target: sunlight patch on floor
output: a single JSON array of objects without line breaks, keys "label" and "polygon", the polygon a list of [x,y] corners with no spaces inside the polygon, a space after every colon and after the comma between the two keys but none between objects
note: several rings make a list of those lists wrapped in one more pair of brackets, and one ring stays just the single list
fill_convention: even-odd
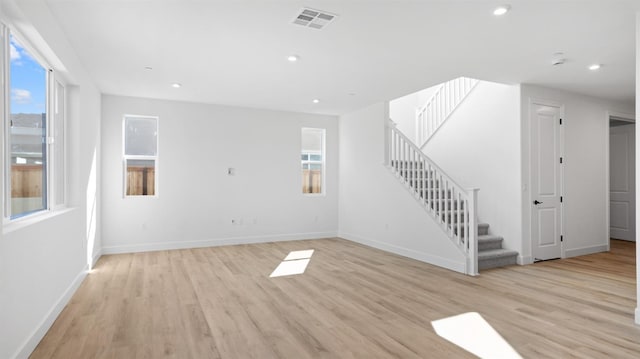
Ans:
[{"label": "sunlight patch on floor", "polygon": [[293,251],[288,254],[285,258],[271,274],[270,276],[271,278],[284,276],[295,275],[304,273],[310,261],[310,259],[313,254],[314,250],[304,250],[300,251]]},{"label": "sunlight patch on floor", "polygon": [[310,259],[313,254],[314,250],[312,248],[311,250],[307,250],[295,251],[290,252],[284,260],[286,261],[290,260],[303,259]]},{"label": "sunlight patch on floor", "polygon": [[434,329],[439,336],[481,358],[523,359],[500,334],[479,314],[475,312],[470,312],[438,320],[431,322]]},{"label": "sunlight patch on floor", "polygon": [[298,260],[286,261],[281,262],[275,270],[271,273],[270,277],[278,277],[282,276],[302,274],[305,270],[310,260],[311,259],[302,259]]}]

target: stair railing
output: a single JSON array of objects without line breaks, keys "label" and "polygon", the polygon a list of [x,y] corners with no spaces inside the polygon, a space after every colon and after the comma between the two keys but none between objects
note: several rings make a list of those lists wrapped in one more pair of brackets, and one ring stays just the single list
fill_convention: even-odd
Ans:
[{"label": "stair railing", "polygon": [[416,141],[420,148],[423,148],[426,144],[451,115],[478,83],[478,80],[464,77],[460,77],[442,84],[438,89],[426,103],[416,111]]},{"label": "stair railing", "polygon": [[477,198],[478,188],[465,189],[457,183],[420,150],[412,141],[396,128],[396,124],[389,119],[386,128],[386,141],[385,161],[387,165],[400,181],[404,183],[426,211],[431,215],[457,247],[462,251],[466,258],[465,273],[469,275],[478,275],[478,269]]}]

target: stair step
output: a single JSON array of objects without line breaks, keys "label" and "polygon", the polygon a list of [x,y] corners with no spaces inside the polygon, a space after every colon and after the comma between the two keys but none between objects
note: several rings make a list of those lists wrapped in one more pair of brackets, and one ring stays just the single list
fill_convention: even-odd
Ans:
[{"label": "stair step", "polygon": [[478,226],[478,234],[479,236],[484,235],[488,235],[489,224],[487,223],[479,223]]},{"label": "stair step", "polygon": [[[485,223],[479,223],[478,226],[478,237],[488,235],[488,232],[489,224]],[[456,236],[457,234],[457,226],[454,226],[453,231]],[[465,229],[464,231],[464,227],[462,227],[461,230],[461,235],[464,235]]]},{"label": "stair step", "polygon": [[512,250],[504,249],[491,249],[493,250],[479,251],[478,254],[478,266],[479,270],[499,267],[511,265],[515,265],[517,262],[517,258],[518,252]]},{"label": "stair step", "polygon": [[484,234],[486,235],[478,235],[478,251],[486,251],[496,249],[502,249],[503,238],[499,236]]}]

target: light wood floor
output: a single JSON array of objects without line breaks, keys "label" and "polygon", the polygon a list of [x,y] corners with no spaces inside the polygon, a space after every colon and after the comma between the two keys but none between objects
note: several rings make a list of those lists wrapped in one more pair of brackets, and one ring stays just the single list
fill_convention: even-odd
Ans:
[{"label": "light wood floor", "polygon": [[[435,335],[431,325],[432,320],[472,311],[479,312],[524,358],[640,358],[640,328],[632,324],[635,305],[635,248],[633,243],[612,241],[612,252],[561,260],[485,271],[478,277],[470,277],[339,239],[329,239],[103,256],[31,356],[35,358],[352,358],[465,358],[474,356]],[[269,278],[270,274],[291,250],[316,249],[306,272],[296,276]]]}]

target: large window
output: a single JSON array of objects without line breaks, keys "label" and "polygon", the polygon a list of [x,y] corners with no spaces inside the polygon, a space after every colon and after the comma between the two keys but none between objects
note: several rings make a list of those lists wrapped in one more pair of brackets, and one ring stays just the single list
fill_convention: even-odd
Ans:
[{"label": "large window", "polygon": [[158,148],[158,118],[145,116],[128,116],[124,118],[123,130],[124,140],[124,177],[125,196],[155,196],[157,193],[157,170]]},{"label": "large window", "polygon": [[10,220],[65,204],[64,177],[64,115],[64,86],[62,82],[54,79],[53,72],[38,55],[6,27],[2,26],[3,64],[2,69],[6,94],[3,115],[5,143],[5,188],[6,194],[5,213]]},{"label": "large window", "polygon": [[324,194],[325,143],[325,130],[314,128],[302,128],[301,164],[302,170],[302,192],[305,194]]}]

